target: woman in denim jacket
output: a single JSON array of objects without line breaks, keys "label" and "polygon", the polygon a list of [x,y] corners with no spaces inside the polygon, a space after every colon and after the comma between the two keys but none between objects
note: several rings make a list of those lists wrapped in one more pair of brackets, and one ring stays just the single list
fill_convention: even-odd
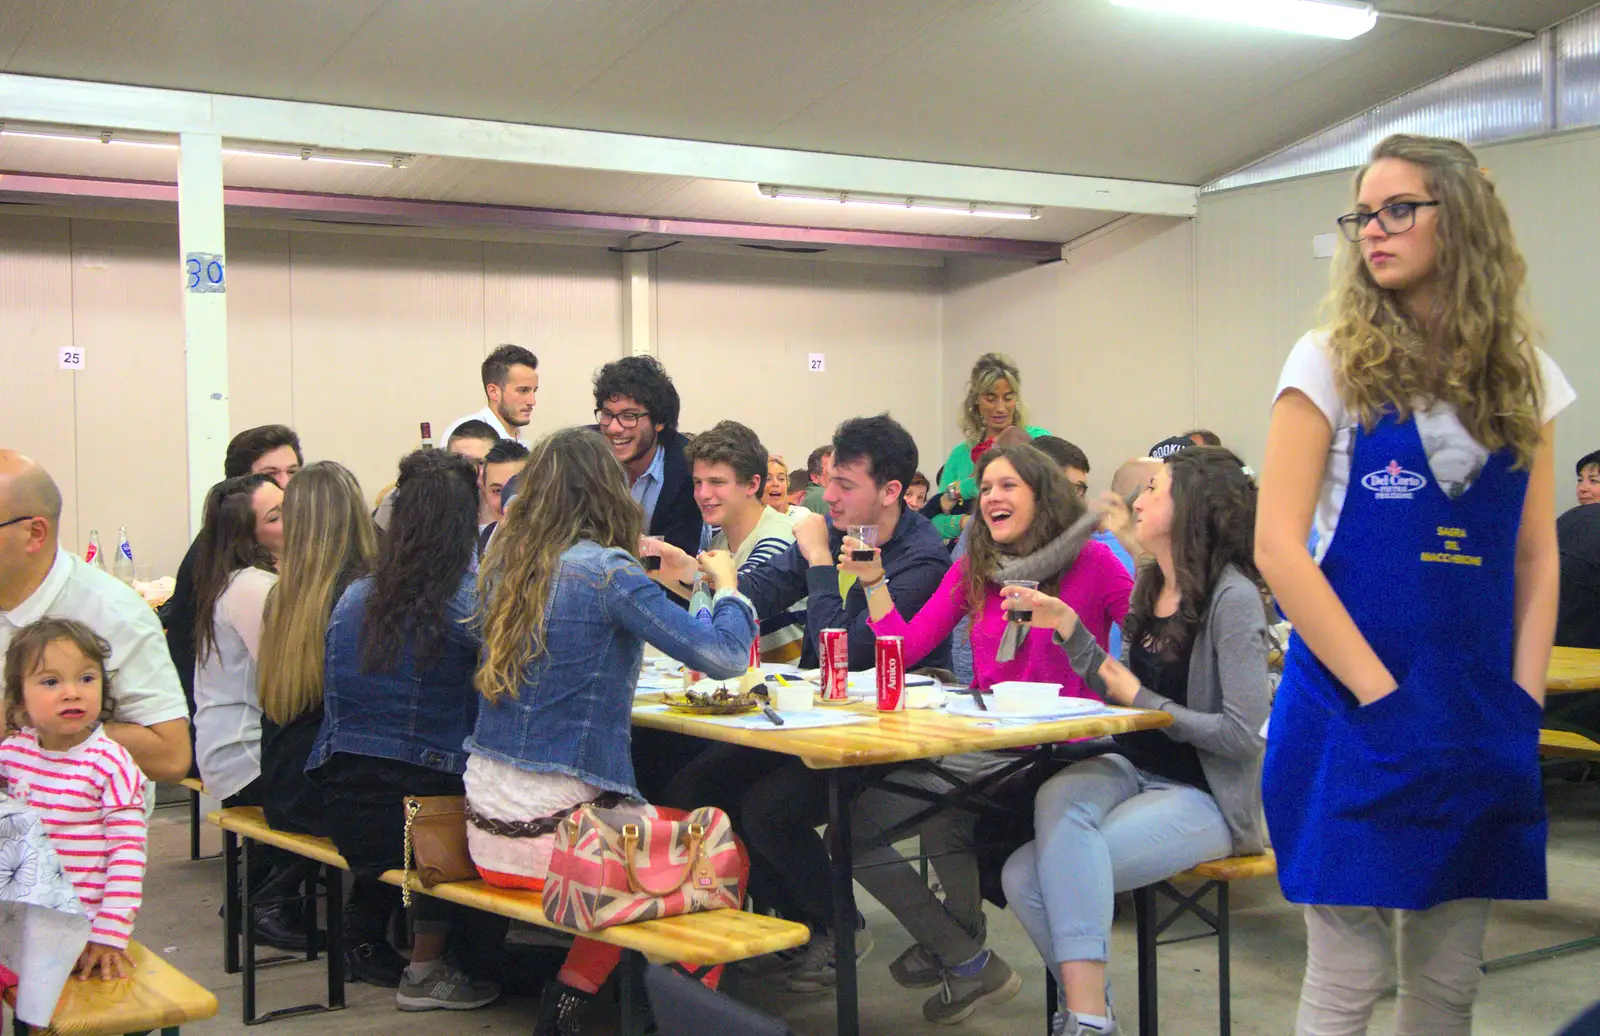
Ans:
[{"label": "woman in denim jacket", "polygon": [[[737,592],[735,565],[726,551],[701,555],[701,567],[716,590],[709,623],[693,618],[646,575],[636,558],[643,517],[605,440],[592,430],[574,428],[555,433],[535,446],[524,473],[525,491],[515,498],[488,549],[479,579],[484,650],[476,684],[484,699],[470,740],[465,780],[471,819],[530,822],[611,792],[638,798],[631,753],[631,715],[645,641],[715,679],[743,675],[758,631],[753,606]],[[580,938],[543,1003],[535,1035],[576,1033],[583,1008],[618,961],[618,948]],[[468,827],[470,852],[486,882],[504,887],[542,888],[554,837],[506,837],[473,822]]]},{"label": "woman in denim jacket", "polygon": [[476,610],[474,558],[477,494],[472,462],[442,450],[417,450],[401,461],[392,517],[372,576],[354,582],[336,604],[327,631],[323,689],[324,718],[305,769],[324,791],[324,823],[359,881],[345,915],[346,949],[350,976],[377,985],[397,987],[396,1003],[403,1010],[480,1007],[499,996],[494,983],[474,980],[443,960],[446,937],[453,921],[466,965],[480,974],[494,966],[487,951],[503,942],[504,923],[430,897],[416,897],[411,965],[390,948],[386,935],[390,915],[399,905],[399,890],[374,882],[384,870],[403,867],[403,796],[462,796],[466,756],[463,745],[477,716],[478,698],[473,682],[480,646],[467,624]]}]

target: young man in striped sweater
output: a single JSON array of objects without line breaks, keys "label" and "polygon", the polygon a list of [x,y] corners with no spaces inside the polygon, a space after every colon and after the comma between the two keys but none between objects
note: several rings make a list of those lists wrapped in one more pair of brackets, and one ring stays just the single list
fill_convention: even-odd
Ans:
[{"label": "young man in striped sweater", "polygon": [[[704,522],[701,549],[731,552],[741,575],[784,553],[795,540],[790,520],[766,504],[763,497],[768,471],[768,454],[754,431],[735,421],[723,421],[685,445],[685,459],[691,470],[694,498]],[[805,623],[804,600],[761,622],[761,652],[764,662],[787,662],[799,658]],[[685,599],[691,595],[697,566],[694,558],[662,541],[649,546],[662,556],[662,566],[653,575],[666,587]]]},{"label": "young man in striped sweater", "polygon": [[4,700],[7,727],[21,728],[0,744],[0,784],[7,794],[37,812],[92,924],[75,972],[81,977],[122,978],[132,975],[133,964],[125,953],[140,904],[146,857],[147,826],[143,795],[144,776],[126,748],[106,736],[101,722],[110,715],[110,686],[104,667],[111,653],[110,643],[80,622],[48,617],[21,629],[11,640],[6,653]]}]

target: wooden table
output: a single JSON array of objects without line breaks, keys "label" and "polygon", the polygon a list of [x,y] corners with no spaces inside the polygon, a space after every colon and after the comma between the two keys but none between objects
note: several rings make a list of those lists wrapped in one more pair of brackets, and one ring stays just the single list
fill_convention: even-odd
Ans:
[{"label": "wooden table", "polygon": [[[987,721],[928,709],[880,714],[872,704],[854,703],[839,709],[870,718],[868,723],[788,731],[775,727],[770,730],[735,727],[698,717],[634,710],[633,725],[795,756],[814,769],[826,771],[828,782],[828,825],[833,872],[834,932],[854,933],[857,917],[853,881],[850,817],[858,768],[919,761],[969,752],[1020,748],[1165,727],[1173,721],[1167,712],[1140,710],[1021,725],[984,726]],[[837,1036],[857,1036],[859,1029],[856,961],[848,935],[837,954]],[[656,694],[639,697],[638,704],[656,704]]]},{"label": "wooden table", "polygon": [[1547,677],[1547,695],[1600,690],[1600,650],[1557,646],[1553,649]]}]

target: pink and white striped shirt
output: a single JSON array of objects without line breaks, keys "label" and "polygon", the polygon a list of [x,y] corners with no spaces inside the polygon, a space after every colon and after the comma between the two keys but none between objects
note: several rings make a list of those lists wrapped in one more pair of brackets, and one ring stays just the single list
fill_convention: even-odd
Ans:
[{"label": "pink and white striped shirt", "polygon": [[63,753],[40,748],[34,729],[26,728],[0,743],[0,779],[10,795],[38,813],[67,875],[92,920],[90,941],[125,949],[141,902],[142,881],[145,869],[147,824],[143,797],[144,776],[126,749],[98,729],[84,742]]}]

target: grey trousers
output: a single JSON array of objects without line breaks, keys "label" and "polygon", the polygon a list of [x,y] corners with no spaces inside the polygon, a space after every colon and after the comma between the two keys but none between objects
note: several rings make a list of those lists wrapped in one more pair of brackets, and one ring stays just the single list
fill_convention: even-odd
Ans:
[{"label": "grey trousers", "polygon": [[[954,808],[933,816],[919,827],[924,852],[936,857],[931,861],[945,895],[941,902],[916,868],[889,845],[855,853],[855,879],[885,906],[917,941],[949,968],[968,961],[982,951],[986,937],[977,859],[970,850],[975,843],[976,814]],[[928,807],[927,802],[882,789],[872,789],[859,795],[852,814],[852,840],[861,845]],[[940,766],[967,781],[975,781],[1015,761],[1015,755],[995,752],[979,752],[941,758]],[[896,782],[941,793],[953,790],[953,786],[937,775],[917,770],[904,770],[893,773]]]},{"label": "grey trousers", "polygon": [[1307,906],[1304,911],[1308,934],[1307,961],[1296,1028],[1296,1036],[1365,1036],[1375,1002],[1389,989],[1395,969],[1399,972],[1395,1036],[1468,1036],[1472,1027],[1472,1009],[1481,983],[1484,937],[1491,902],[1486,898],[1450,901],[1421,912],[1364,907]]}]

